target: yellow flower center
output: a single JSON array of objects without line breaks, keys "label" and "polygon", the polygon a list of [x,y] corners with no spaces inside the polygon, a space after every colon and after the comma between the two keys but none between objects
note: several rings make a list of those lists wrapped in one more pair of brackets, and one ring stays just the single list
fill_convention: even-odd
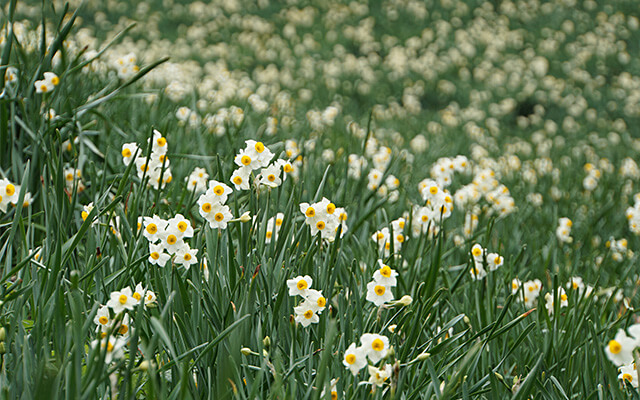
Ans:
[{"label": "yellow flower center", "polygon": [[271,239],[272,235],[272,231],[267,231],[266,233],[266,237],[267,239]]},{"label": "yellow flower center", "polygon": [[45,85],[47,84],[42,84],[41,87],[40,86],[42,92],[47,92],[48,90],[47,86]]},{"label": "yellow flower center", "polygon": [[427,222],[429,218],[427,215],[422,215],[421,218],[422,222]]},{"label": "yellow flower center", "polygon": [[192,257],[190,253],[185,253],[183,257],[185,261],[190,261]]},{"label": "yellow flower center", "polygon": [[380,339],[375,339],[372,343],[372,349],[376,351],[382,351],[384,348],[384,342]]},{"label": "yellow flower center", "polygon": [[167,237],[167,243],[171,245],[175,244],[177,241],[177,237],[174,235],[172,234]]},{"label": "yellow flower center", "polygon": [[6,186],[5,191],[8,196],[12,196],[15,192],[15,186],[11,183]]},{"label": "yellow flower center", "polygon": [[281,226],[283,222],[282,219],[278,218],[275,221],[276,226]]},{"label": "yellow flower center", "polygon": [[156,224],[152,223],[146,227],[146,231],[150,234],[154,234],[156,233],[158,228],[157,228]]},{"label": "yellow flower center", "polygon": [[271,181],[269,182],[274,182],[276,178],[274,174],[270,174],[267,176],[267,180]]},{"label": "yellow flower center", "polygon": [[128,326],[126,325],[122,325],[119,330],[119,333],[123,335],[127,333],[128,331]]},{"label": "yellow flower center", "polygon": [[241,158],[241,163],[246,166],[247,166],[252,163],[250,162],[252,161],[250,157],[246,155],[243,155]]},{"label": "yellow flower center", "polygon": [[399,243],[403,243],[404,241],[404,236],[400,234],[396,236],[396,239]]},{"label": "yellow flower center", "polygon": [[622,348],[621,344],[617,341],[615,340],[611,340],[608,345],[610,352],[614,354],[617,354],[621,352]]},{"label": "yellow flower center", "polygon": [[325,307],[326,303],[326,299],[323,297],[319,297],[317,301],[317,305],[320,307]]},{"label": "yellow flower center", "polygon": [[107,346],[107,350],[108,352],[112,352],[114,348],[114,345],[110,342],[108,342]]},{"label": "yellow flower center", "polygon": [[159,147],[164,147],[166,144],[166,139],[163,137],[159,137],[156,142]]},{"label": "yellow flower center", "polygon": [[220,196],[224,194],[224,188],[220,185],[216,185],[213,190],[216,195]]},{"label": "yellow flower center", "polygon": [[119,297],[119,301],[121,304],[125,304],[127,302],[128,298],[125,294],[121,294]]},{"label": "yellow flower center", "polygon": [[298,290],[304,290],[308,288],[308,286],[307,282],[303,279],[299,280],[296,286],[297,286]]},{"label": "yellow flower center", "polygon": [[622,377],[624,382],[625,381],[632,382],[633,380],[633,379],[632,375],[628,373],[624,373]]},{"label": "yellow flower center", "polygon": [[429,192],[433,195],[437,194],[438,192],[438,187],[434,186],[432,186],[431,188],[430,186]]},{"label": "yellow flower center", "polygon": [[565,294],[563,294],[559,297],[561,297],[561,301],[567,301],[567,295]]},{"label": "yellow flower center", "polygon": [[59,78],[56,76],[55,76],[51,79],[51,83],[55,86],[57,86],[59,83]]},{"label": "yellow flower center", "polygon": [[293,168],[291,164],[288,163],[283,166],[284,173],[291,173],[293,170]]},{"label": "yellow flower center", "polygon": [[305,213],[306,216],[310,218],[314,217],[315,215],[315,211],[313,207],[308,207]]},{"label": "yellow flower center", "polygon": [[307,310],[306,312],[305,310],[304,316],[306,319],[310,319],[312,318],[314,314],[312,310]]},{"label": "yellow flower center", "polygon": [[152,252],[150,255],[151,258],[155,260],[158,260],[160,256],[158,252]]},{"label": "yellow flower center", "polygon": [[374,288],[374,292],[378,295],[380,296],[384,295],[386,291],[386,287],[381,285],[376,285]]},{"label": "yellow flower center", "polygon": [[82,211],[81,216],[83,220],[83,221],[87,219],[88,215],[87,211]]},{"label": "yellow flower center", "polygon": [[494,263],[496,264],[500,264],[500,258],[498,255],[496,258],[495,256]]},{"label": "yellow flower center", "polygon": [[512,282],[512,289],[514,290],[518,289],[518,284],[514,282],[513,284]]},{"label": "yellow flower center", "polygon": [[326,223],[322,221],[318,221],[316,224],[316,226],[318,230],[322,230],[324,229],[326,225],[324,224]]},{"label": "yellow flower center", "polygon": [[329,203],[326,209],[328,214],[333,214],[336,208],[335,204],[331,203]]},{"label": "yellow flower center", "polygon": [[478,257],[482,255],[482,250],[478,247],[477,247],[473,249],[472,253],[474,257]]},{"label": "yellow flower center", "polygon": [[138,292],[134,292],[132,296],[134,298],[139,301],[142,297]]},{"label": "yellow flower center", "polygon": [[212,207],[213,206],[209,203],[204,203],[201,207],[204,212],[209,213],[211,211]]},{"label": "yellow flower center", "polygon": [[131,157],[132,153],[131,152],[128,148],[124,148],[121,153],[124,158],[126,158]]},{"label": "yellow flower center", "polygon": [[221,213],[216,213],[214,217],[215,220],[219,222],[223,220],[224,219],[224,215]]},{"label": "yellow flower center", "polygon": [[242,184],[243,180],[240,176],[236,176],[233,178],[233,182],[237,185],[238,185]]},{"label": "yellow flower center", "polygon": [[345,356],[345,360],[348,364],[352,365],[356,362],[356,358],[355,354],[348,354]]},{"label": "yellow flower center", "polygon": [[261,153],[265,150],[265,147],[263,143],[261,142],[257,142],[254,147],[255,147],[256,152]]},{"label": "yellow flower center", "polygon": [[108,322],[108,318],[105,316],[100,316],[99,319],[99,323],[103,325],[106,325]]},{"label": "yellow flower center", "polygon": [[181,221],[177,224],[178,231],[179,229],[181,232],[185,232],[188,226],[187,222]]},{"label": "yellow flower center", "polygon": [[381,275],[387,278],[389,278],[391,275],[391,269],[389,266],[385,265],[380,269],[380,271]]},{"label": "yellow flower center", "polygon": [[376,237],[377,237],[378,240],[380,240],[384,239],[385,235],[381,232],[378,232]]}]

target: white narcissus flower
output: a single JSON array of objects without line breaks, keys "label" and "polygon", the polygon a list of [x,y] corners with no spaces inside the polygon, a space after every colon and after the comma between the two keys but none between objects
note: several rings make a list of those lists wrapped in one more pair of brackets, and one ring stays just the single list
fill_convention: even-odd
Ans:
[{"label": "white narcissus flower", "polygon": [[392,372],[392,368],[390,364],[386,364],[380,368],[377,368],[371,365],[368,366],[368,370],[370,377],[367,382],[378,387],[382,387],[389,378]]},{"label": "white narcissus flower", "polygon": [[137,144],[134,142],[130,143],[127,143],[123,144],[121,152],[121,154],[123,158],[123,163],[127,166],[129,165],[136,155],[138,148]]},{"label": "white narcissus flower", "polygon": [[363,348],[368,358],[375,364],[386,356],[388,352],[389,348],[389,340],[386,336],[375,334],[366,333],[362,335],[360,340]]},{"label": "white narcissus flower", "polygon": [[121,338],[117,338],[110,336],[104,338],[100,341],[96,340],[92,341],[91,346],[94,349],[98,347],[100,348],[100,352],[105,352],[105,363],[110,364],[112,361],[120,359],[124,356],[124,351],[123,349],[126,344],[125,340]]},{"label": "white narcissus flower", "polygon": [[299,323],[304,327],[308,327],[312,323],[318,323],[319,319],[318,315],[314,312],[315,305],[307,300],[305,300],[301,305],[294,307],[294,311],[296,314],[295,321]]},{"label": "white narcissus flower", "polygon": [[366,353],[362,347],[356,347],[355,343],[352,343],[345,352],[343,360],[343,364],[351,371],[354,376],[358,374],[359,370],[360,370],[367,365]]},{"label": "white narcissus flower", "polygon": [[94,318],[94,323],[98,326],[98,330],[102,332],[106,332],[113,324],[113,320],[111,319],[108,306],[101,306],[98,310],[97,314]]},{"label": "white narcissus flower", "polygon": [[187,219],[181,214],[176,214],[175,218],[172,218],[167,221],[168,225],[167,229],[168,228],[174,229],[179,239],[187,238],[191,238],[194,234],[194,230],[192,226],[191,227],[191,222]]},{"label": "white narcissus flower", "polygon": [[211,206],[211,210],[207,218],[210,227],[213,229],[217,228],[222,229],[226,229],[228,223],[233,217],[228,206],[218,204],[214,204]]},{"label": "white narcissus flower", "polygon": [[145,307],[148,307],[152,305],[155,305],[157,298],[154,292],[149,290],[147,290],[144,296],[144,303]]},{"label": "white narcissus flower", "polygon": [[299,276],[295,278],[287,280],[286,283],[289,289],[289,295],[292,296],[299,295],[306,298],[308,291],[313,283],[312,278],[307,275],[304,276]]},{"label": "white narcissus flower", "polygon": [[132,295],[133,294],[130,288],[126,287],[120,291],[115,291],[110,294],[110,300],[105,304],[109,307],[117,314],[125,310],[132,310],[133,308],[138,302]]},{"label": "white narcissus flower", "polygon": [[139,283],[136,286],[135,291],[134,289],[132,296],[137,302],[141,302],[146,292],[146,289],[141,285],[143,284]]},{"label": "white narcissus flower", "polygon": [[[554,293],[546,293],[545,295],[546,307],[548,311],[549,315],[552,315],[554,311]],[[557,289],[558,298],[560,301],[560,307],[568,307],[568,297],[564,289],[561,287]]]},{"label": "white narcissus flower", "polygon": [[152,217],[144,217],[144,229],[143,234],[152,244],[158,241],[166,226],[167,222],[156,215]]},{"label": "white narcissus flower", "polygon": [[212,195],[216,202],[220,204],[225,204],[227,200],[229,193],[230,195],[233,191],[229,186],[221,182],[215,181],[216,180],[211,180],[208,187],[207,194]]},{"label": "white narcissus flower", "polygon": [[487,262],[490,271],[494,271],[496,270],[503,265],[504,259],[503,257],[496,253],[489,253],[487,256]]},{"label": "white narcissus flower", "polygon": [[366,300],[372,302],[377,306],[381,306],[385,303],[393,300],[394,296],[392,292],[390,287],[383,285],[379,283],[374,280],[374,281],[367,283],[367,289]]},{"label": "white narcissus flower", "polygon": [[230,179],[233,184],[237,190],[250,190],[250,181],[251,167],[240,167],[234,171]]},{"label": "white narcissus flower", "polygon": [[265,168],[264,167],[258,177],[259,179],[259,184],[267,186],[273,188],[280,186],[282,183],[282,179],[280,178],[281,172],[279,165],[273,164]]},{"label": "white narcissus flower", "polygon": [[626,365],[620,366],[619,371],[618,379],[622,380],[624,384],[628,383],[631,384],[634,388],[638,388],[638,371],[636,370],[636,366],[634,362],[632,362]]},{"label": "white narcissus flower", "polygon": [[607,357],[614,365],[621,366],[633,362],[633,351],[638,345],[637,341],[626,335],[625,330],[619,329],[613,339],[609,341],[604,350]]},{"label": "white narcissus flower", "polygon": [[174,260],[176,264],[183,265],[187,270],[192,265],[198,262],[196,256],[199,249],[191,249],[188,244],[185,244],[176,252]]},{"label": "white narcissus flower", "polygon": [[306,300],[309,304],[308,305],[313,311],[319,314],[325,309],[326,305],[326,298],[322,294],[322,292],[317,290],[311,289],[307,289]]},{"label": "white narcissus flower", "polygon": [[397,279],[396,278],[398,274],[395,270],[391,269],[388,265],[383,264],[382,260],[379,259],[378,262],[379,269],[375,272],[374,271],[373,277],[374,281],[381,285],[389,287],[395,287],[397,283]]},{"label": "white narcissus flower", "polygon": [[172,257],[164,252],[164,247],[162,243],[156,245],[152,243],[149,243],[149,251],[150,253],[148,261],[152,264],[157,265],[163,268],[166,264],[166,262]]}]

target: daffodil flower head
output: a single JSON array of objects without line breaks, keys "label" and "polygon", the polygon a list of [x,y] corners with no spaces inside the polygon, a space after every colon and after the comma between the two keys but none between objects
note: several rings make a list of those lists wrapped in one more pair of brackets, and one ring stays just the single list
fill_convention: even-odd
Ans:
[{"label": "daffodil flower head", "polygon": [[126,287],[120,291],[115,291],[111,293],[110,298],[106,305],[109,307],[117,314],[125,310],[132,310],[137,303],[138,305],[138,301],[132,296],[133,294],[130,288]]},{"label": "daffodil flower head", "polygon": [[151,264],[156,265],[160,267],[165,267],[166,263],[171,257],[170,255],[164,252],[164,245],[161,243],[157,244],[149,243],[149,256],[148,260]]},{"label": "daffodil flower head", "polygon": [[299,295],[303,297],[306,297],[308,293],[308,289],[310,289],[313,282],[312,278],[307,275],[303,276],[299,276],[292,279],[288,279],[286,283],[289,289],[289,295],[292,296]]},{"label": "daffodil flower head", "polygon": [[295,317],[295,321],[300,324],[304,327],[308,327],[312,323],[319,323],[319,318],[315,310],[315,305],[306,299],[301,305],[294,307]]},{"label": "daffodil flower head", "polygon": [[178,249],[175,255],[174,259],[176,264],[183,265],[187,269],[189,269],[191,265],[195,264],[199,261],[196,256],[199,249],[191,249],[188,244],[185,243]]},{"label": "daffodil flower head", "polygon": [[615,366],[622,366],[633,362],[633,351],[638,345],[637,341],[626,334],[624,330],[619,329],[614,338],[609,341],[604,348],[607,357]]},{"label": "daffodil flower head", "polygon": [[372,302],[378,307],[383,305],[383,304],[393,300],[394,296],[391,290],[391,286],[386,286],[374,280],[367,284],[367,289],[366,300]]},{"label": "daffodil flower head", "polygon": [[323,295],[321,291],[316,290],[312,289],[307,289],[305,298],[308,303],[308,307],[309,307],[315,312],[319,314],[325,309],[327,301]]},{"label": "daffodil flower head", "polygon": [[252,171],[251,167],[243,166],[234,171],[230,179],[231,182],[234,186],[236,190],[250,190],[250,176]]},{"label": "daffodil flower head", "polygon": [[356,347],[355,343],[352,343],[345,352],[343,359],[343,364],[346,368],[350,370],[354,376],[358,374],[359,371],[367,365],[366,354],[366,350],[362,347]]},{"label": "daffodil flower head", "polygon": [[388,265],[384,264],[380,258],[377,262],[379,269],[373,273],[373,277],[374,281],[382,285],[389,287],[395,287],[397,283],[397,279],[396,278],[398,274],[395,270],[391,269]]},{"label": "daffodil flower head", "polygon": [[362,347],[366,353],[367,356],[372,363],[376,364],[382,359],[386,357],[389,349],[389,339],[385,336],[377,334],[366,333],[362,335],[360,340]]},{"label": "daffodil flower head", "polygon": [[635,361],[630,363],[619,367],[619,372],[618,379],[622,380],[626,384],[631,384],[634,388],[638,388],[638,372],[636,369]]}]

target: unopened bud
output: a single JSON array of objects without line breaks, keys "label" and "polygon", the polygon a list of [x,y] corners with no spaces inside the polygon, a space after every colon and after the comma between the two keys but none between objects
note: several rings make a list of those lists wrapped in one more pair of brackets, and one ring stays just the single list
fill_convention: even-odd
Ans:
[{"label": "unopened bud", "polygon": [[0,342],[0,354],[5,354],[6,352],[5,342]]},{"label": "unopened bud", "polygon": [[420,354],[416,357],[416,360],[421,361],[423,361],[430,357],[430,353],[426,352],[424,352]]},{"label": "unopened bud", "polygon": [[412,297],[408,295],[406,295],[404,296],[396,302],[398,304],[407,307],[405,306],[409,306],[413,301]]},{"label": "unopened bud", "polygon": [[143,361],[142,361],[138,368],[142,371],[146,371],[148,370],[150,366],[150,362],[147,360]]},{"label": "unopened bud", "polygon": [[253,354],[253,352],[250,348],[244,347],[242,348],[241,349],[241,353],[246,356]]},{"label": "unopened bud", "polygon": [[395,324],[393,324],[388,327],[388,331],[392,333],[395,333],[395,331],[397,327],[397,325]]},{"label": "unopened bud", "polygon": [[6,337],[6,329],[4,327],[0,327],[0,341],[5,341]]},{"label": "unopened bud", "polygon": [[269,348],[271,345],[271,340],[269,336],[266,336],[263,340],[263,344],[265,348]]},{"label": "unopened bud", "polygon": [[464,315],[463,320],[465,324],[470,325],[470,318],[469,320],[468,316]]},{"label": "unopened bud", "polygon": [[244,213],[239,217],[239,221],[245,223],[243,222],[247,222],[251,221],[251,219],[250,212],[248,211]]}]

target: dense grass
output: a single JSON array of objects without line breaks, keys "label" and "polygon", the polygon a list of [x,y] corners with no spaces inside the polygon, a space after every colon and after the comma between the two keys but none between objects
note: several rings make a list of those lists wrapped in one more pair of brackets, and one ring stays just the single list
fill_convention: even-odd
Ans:
[{"label": "dense grass", "polygon": [[[615,1],[569,7],[562,2],[511,11],[506,2],[466,2],[427,2],[427,15],[421,17],[405,3],[371,2],[361,13],[355,3],[313,2],[289,6],[263,3],[233,10],[215,2],[201,10],[149,1],[149,12],[136,11],[137,3],[89,2],[78,7],[13,1],[3,6],[0,70],[6,77],[14,70],[16,81],[0,80],[0,177],[18,185],[16,205],[33,196],[27,207],[9,206],[0,216],[0,337],[2,397],[10,398],[322,398],[331,398],[330,381],[337,379],[337,398],[515,398],[557,398],[618,399],[638,397],[637,389],[623,383],[603,350],[618,331],[637,322],[637,238],[629,228],[624,210],[633,205],[638,176],[620,173],[625,157],[638,158],[638,117],[633,104],[635,75],[639,70],[633,1]],[[185,180],[197,166],[205,169],[210,178],[231,185],[235,157],[249,139],[262,141],[278,158],[293,160],[286,140],[296,140],[302,161],[281,186],[234,190],[226,202],[235,218],[225,229],[212,229],[201,214],[197,194]],[[494,171],[516,205],[502,214],[488,196],[454,209],[450,217],[433,219],[428,231],[413,236],[414,210],[425,203],[418,186],[441,157],[468,156],[468,165],[447,188],[452,196],[484,171]],[[195,230],[188,242],[199,260],[189,270],[171,261],[163,267],[153,266],[140,217],[171,218],[181,213]],[[156,295],[156,301],[110,317],[115,323],[106,335],[119,338],[120,325],[130,318],[122,356],[110,359],[94,320],[114,292],[139,284]],[[367,332],[387,336],[392,350],[377,365],[390,364],[391,376],[373,393],[366,368],[355,376],[342,364],[346,350]],[[312,235],[299,204],[318,202],[324,197],[348,212],[347,232],[331,241]],[[142,158],[151,157],[155,130],[162,132],[169,150],[162,171],[174,178],[161,189],[150,187],[150,176],[123,162],[122,144],[136,142]],[[328,300],[318,322],[305,327],[293,320],[301,298],[289,295],[287,280],[307,275]],[[412,302],[389,302],[378,308],[365,298],[379,259],[398,273],[395,301],[410,295]],[[503,265],[480,280],[472,279],[475,243],[504,257]],[[391,150],[379,173],[399,178],[397,193],[377,193],[367,176],[385,145]],[[404,216],[406,241],[384,253],[370,237]],[[224,121],[225,134],[212,134],[205,117],[233,104],[243,110],[243,122]],[[530,308],[521,301],[524,289],[512,294],[512,279],[542,281],[542,291]],[[298,23],[295,35],[286,32],[287,10],[314,8],[313,24]],[[393,67],[393,47],[412,48],[409,38],[428,37],[427,28],[434,34],[408,51],[407,71]],[[225,62],[234,93],[218,103],[213,92],[223,92],[219,69],[205,63]],[[119,78],[113,60],[134,51],[139,71]],[[359,41],[336,27],[361,27],[370,15],[375,22],[370,39]],[[35,83],[53,70],[61,82],[52,90],[39,94]],[[572,219],[571,243],[562,243],[555,232],[561,217]],[[350,174],[349,154],[363,156],[369,163],[358,178]],[[269,218],[284,212],[283,225],[271,241],[266,241]],[[590,163],[600,173],[596,187],[588,191],[583,184]],[[202,117],[191,125],[175,115],[183,105]],[[576,275],[593,288],[591,295],[566,285]],[[536,73],[529,53],[548,59],[548,72]],[[214,27],[184,50],[185,38],[209,24]],[[606,241],[626,238],[628,250],[617,256]],[[176,100],[165,87],[177,79],[186,93]],[[242,92],[259,93],[268,106],[263,112]],[[334,105],[338,116],[315,119],[308,111],[323,111]],[[291,74],[271,80],[261,75],[268,66]],[[345,7],[351,10],[338,23],[326,15]],[[553,36],[560,50],[545,52],[543,42]],[[454,57],[467,41],[473,43],[475,52]],[[474,214],[478,225],[465,235],[465,220]],[[361,67],[348,71],[349,55],[360,59]],[[278,118],[278,132],[269,133],[268,117]],[[308,34],[317,44],[296,50]],[[551,315],[546,308],[546,293],[555,296]],[[221,43],[229,47],[226,53],[207,52]],[[559,287],[566,288],[568,305],[563,308]],[[420,57],[431,50],[439,62]],[[480,37],[489,31],[495,34],[492,42]],[[334,60],[339,60],[337,73],[328,70]],[[467,29],[478,36],[455,37]],[[265,20],[271,28],[255,34]],[[604,41],[592,44],[589,32]],[[611,49],[622,40],[627,49]],[[422,149],[415,136],[429,142]]]}]

